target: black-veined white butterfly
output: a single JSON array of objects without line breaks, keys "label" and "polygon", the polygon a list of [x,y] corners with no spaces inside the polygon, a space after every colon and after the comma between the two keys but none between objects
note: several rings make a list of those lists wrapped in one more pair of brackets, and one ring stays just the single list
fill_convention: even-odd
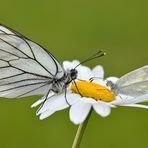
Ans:
[{"label": "black-veined white butterfly", "polygon": [[135,97],[137,97],[148,94],[148,65],[144,66],[140,68],[130,72],[126,74],[120,78],[119,79],[115,84],[111,81],[107,81],[107,87],[108,85],[111,89],[113,93],[114,92],[115,95],[121,94],[130,96]]},{"label": "black-veined white butterfly", "polygon": [[[70,82],[75,80],[77,77],[77,72],[76,68],[65,71],[54,56],[44,48],[38,44],[25,37],[19,33],[3,25],[0,25],[0,97],[13,98],[18,98],[35,95],[44,95],[48,96],[51,91],[57,94],[63,92]],[[94,57],[94,55],[87,59],[87,61],[104,55],[103,51],[99,51]],[[86,61],[85,59],[82,63]]]}]

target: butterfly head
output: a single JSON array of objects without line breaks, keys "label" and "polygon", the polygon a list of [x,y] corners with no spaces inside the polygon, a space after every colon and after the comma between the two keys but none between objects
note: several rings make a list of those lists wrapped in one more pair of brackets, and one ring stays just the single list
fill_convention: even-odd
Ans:
[{"label": "butterfly head", "polygon": [[75,69],[70,69],[69,71],[69,69],[65,72],[65,76],[62,78],[62,82],[63,80],[66,85],[67,85],[76,79],[77,79],[78,71]]},{"label": "butterfly head", "polygon": [[114,83],[111,81],[107,80],[106,85],[107,86],[111,88],[113,87]]},{"label": "butterfly head", "polygon": [[110,87],[111,91],[117,96],[118,95],[120,91],[118,86],[116,85],[118,84],[116,84],[111,81],[107,80],[106,85],[106,86]]}]

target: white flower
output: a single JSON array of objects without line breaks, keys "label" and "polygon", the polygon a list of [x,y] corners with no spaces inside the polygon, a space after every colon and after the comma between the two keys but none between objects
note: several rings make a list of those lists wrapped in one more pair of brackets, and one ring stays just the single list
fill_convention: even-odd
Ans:
[{"label": "white flower", "polygon": [[[74,124],[79,124],[83,122],[86,118],[92,108],[94,109],[96,113],[103,117],[104,117],[108,116],[111,112],[111,108],[113,108],[119,106],[128,106],[133,107],[148,108],[148,106],[140,104],[136,104],[141,102],[148,101],[148,95],[142,96],[138,98],[134,98],[130,96],[121,95],[115,96],[106,85],[106,81],[109,80],[113,82],[114,84],[119,79],[115,77],[110,77],[105,80],[104,79],[104,72],[103,67],[99,65],[92,69],[93,70],[85,66],[81,65],[77,67],[78,73],[78,77],[76,81],[76,85],[74,84],[70,85],[67,89],[66,96],[66,98],[64,93],[59,95],[54,94],[52,93],[45,102],[37,113],[37,115],[40,115],[40,119],[43,119],[51,115],[57,111],[70,107],[70,113],[69,111],[70,119]],[[63,66],[65,70],[73,68],[80,63],[76,60],[72,62],[67,61],[63,62]],[[44,101],[44,96],[42,99],[36,102],[32,105],[33,108]],[[93,82],[89,82],[90,78],[94,78]]]}]

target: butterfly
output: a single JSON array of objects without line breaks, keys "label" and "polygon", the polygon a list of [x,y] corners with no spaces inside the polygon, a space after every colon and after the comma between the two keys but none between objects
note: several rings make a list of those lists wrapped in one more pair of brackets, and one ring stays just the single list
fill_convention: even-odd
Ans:
[{"label": "butterfly", "polygon": [[114,94],[116,95],[121,94],[130,96],[135,97],[137,97],[148,94],[148,65],[146,65],[142,67],[128,73],[122,76],[122,77],[118,79],[116,83],[114,83],[111,81],[107,81],[107,86],[109,86]]},{"label": "butterfly", "polygon": [[[77,77],[78,72],[76,68],[78,65],[74,68],[69,70],[64,70],[57,60],[50,52],[40,45],[36,43],[19,33],[8,27],[4,25],[0,25],[0,97],[11,98],[20,98],[35,95],[46,95],[46,100],[49,93],[52,92],[56,94],[62,93],[72,81],[74,81]],[[98,51],[96,55],[89,58],[81,63],[104,55],[103,51]]]}]

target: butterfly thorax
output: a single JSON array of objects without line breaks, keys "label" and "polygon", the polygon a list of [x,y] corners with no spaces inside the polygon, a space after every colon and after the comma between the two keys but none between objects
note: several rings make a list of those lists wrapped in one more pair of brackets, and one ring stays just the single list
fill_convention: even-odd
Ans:
[{"label": "butterfly thorax", "polygon": [[61,93],[66,89],[69,84],[77,78],[77,73],[79,72],[75,69],[73,69],[65,71],[64,75],[59,79],[60,78],[56,79],[58,78],[53,78],[52,83],[52,91],[56,93]]}]

